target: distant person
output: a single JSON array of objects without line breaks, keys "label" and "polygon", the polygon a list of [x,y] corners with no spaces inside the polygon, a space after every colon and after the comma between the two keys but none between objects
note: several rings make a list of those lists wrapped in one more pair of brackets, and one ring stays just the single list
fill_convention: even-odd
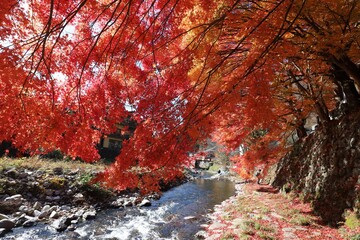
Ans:
[{"label": "distant person", "polygon": [[260,184],[261,180],[261,174],[262,170],[260,169],[258,169],[255,174],[255,175],[257,179],[257,184]]}]

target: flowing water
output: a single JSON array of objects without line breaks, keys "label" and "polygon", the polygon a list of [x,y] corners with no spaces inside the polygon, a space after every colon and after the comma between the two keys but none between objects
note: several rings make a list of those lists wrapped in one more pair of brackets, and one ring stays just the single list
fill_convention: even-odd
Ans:
[{"label": "flowing water", "polygon": [[6,235],[5,239],[71,239],[133,239],[137,240],[148,239],[194,239],[194,235],[201,229],[201,225],[207,222],[206,214],[210,212],[216,204],[220,203],[231,196],[235,193],[234,183],[227,180],[206,179],[202,178],[184,184],[174,188],[164,193],[160,199],[152,202],[152,206],[140,208],[134,207],[123,209],[111,209],[99,212],[96,219],[77,225],[77,229],[73,232],[67,231],[60,233],[55,232],[51,227],[43,225],[38,225],[29,229],[19,228],[14,229],[14,232]]}]

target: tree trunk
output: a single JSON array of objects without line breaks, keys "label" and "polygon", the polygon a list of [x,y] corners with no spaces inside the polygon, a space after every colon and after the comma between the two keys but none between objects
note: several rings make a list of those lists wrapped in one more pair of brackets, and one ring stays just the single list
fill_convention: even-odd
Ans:
[{"label": "tree trunk", "polygon": [[338,58],[337,58],[333,55],[330,57],[333,63],[344,71],[354,82],[358,89],[360,89],[360,70],[358,66],[345,54],[344,53]]},{"label": "tree trunk", "polygon": [[343,97],[342,95],[341,100],[346,99],[346,106],[344,110],[347,111],[351,111],[360,107],[360,96],[355,86],[354,81],[351,80],[344,70],[336,66],[333,66],[334,81],[336,85],[340,85],[342,91]]}]

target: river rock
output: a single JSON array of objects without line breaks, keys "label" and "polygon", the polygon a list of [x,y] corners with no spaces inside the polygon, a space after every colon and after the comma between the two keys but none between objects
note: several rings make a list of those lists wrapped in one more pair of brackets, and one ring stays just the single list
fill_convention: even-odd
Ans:
[{"label": "river rock", "polygon": [[[0,212],[7,214],[11,214],[17,211],[19,207],[20,207],[22,203],[22,199],[21,195],[13,195],[15,196],[8,197],[3,200],[5,201],[0,201]],[[21,197],[18,197],[19,196]]]},{"label": "river rock", "polygon": [[50,196],[52,196],[54,192],[52,189],[45,189],[45,195]]},{"label": "river rock", "polygon": [[15,222],[9,219],[3,219],[1,220],[0,221],[0,228],[3,228],[7,230],[11,230],[15,225]]},{"label": "river rock", "polygon": [[26,217],[26,213],[25,215],[24,213],[16,219],[15,227],[19,227],[23,225],[24,222],[28,220]]},{"label": "river rock", "polygon": [[60,208],[60,210],[69,211],[71,210],[71,207],[67,205],[62,205]]},{"label": "river rock", "polygon": [[41,212],[44,212],[49,211],[50,207],[50,205],[45,205],[41,210]]},{"label": "river rock", "polygon": [[56,211],[52,211],[50,215],[49,214],[49,218],[54,219],[58,218],[59,217],[59,213]]},{"label": "river rock", "polygon": [[54,211],[58,211],[59,209],[60,208],[56,205],[52,206],[51,206],[48,211],[50,212],[50,213]]},{"label": "river rock", "polygon": [[79,209],[81,210],[76,211],[74,215],[79,218],[82,217],[85,212],[83,209]]},{"label": "river rock", "polygon": [[89,210],[91,211],[86,211],[83,215],[83,219],[86,220],[94,219],[96,216],[96,211],[94,210]]},{"label": "river rock", "polygon": [[31,227],[35,225],[36,224],[36,220],[34,219],[28,219],[30,220],[26,220],[22,225],[24,227]]},{"label": "river rock", "polygon": [[14,168],[9,170],[6,172],[6,175],[11,178],[15,179],[19,176],[19,172]]},{"label": "river rock", "polygon": [[117,207],[122,207],[124,202],[124,199],[123,198],[119,198],[114,201],[110,203],[110,207],[119,208]]},{"label": "river rock", "polygon": [[76,230],[76,226],[73,224],[71,224],[67,229],[69,230],[67,231],[72,231]]},{"label": "river rock", "polygon": [[39,210],[34,210],[34,217],[38,217],[41,213]]},{"label": "river rock", "polygon": [[188,216],[183,218],[185,219],[183,220],[191,220],[197,218],[194,216]]},{"label": "river rock", "polygon": [[53,170],[54,175],[62,175],[63,173],[63,168],[61,167],[55,167]]},{"label": "river rock", "polygon": [[9,216],[8,216],[4,214],[1,214],[0,212],[0,220],[5,219],[9,219]]},{"label": "river rock", "polygon": [[11,216],[15,217],[19,217],[24,214],[26,213],[24,213],[19,211],[12,214],[14,215]]},{"label": "river rock", "polygon": [[66,217],[62,217],[54,221],[51,225],[54,229],[60,232],[61,231],[63,231],[67,229],[67,228],[70,224],[70,222],[68,218]]},{"label": "river rock", "polygon": [[28,173],[24,172],[20,172],[18,177],[21,179],[26,180],[27,180]]},{"label": "river rock", "polygon": [[4,199],[5,202],[12,202],[12,203],[20,206],[22,202],[23,198],[22,199],[22,195],[18,194],[11,196]]},{"label": "river rock", "polygon": [[22,212],[26,213],[29,209],[26,205],[21,205],[18,210],[21,212]]},{"label": "river rock", "polygon": [[81,203],[85,201],[85,197],[82,195],[84,194],[78,193],[74,195],[74,201],[77,203]]},{"label": "river rock", "polygon": [[56,201],[58,201],[62,198],[59,196],[53,196],[55,197],[50,196],[46,196],[45,200],[46,199],[48,201],[53,201],[51,202]]},{"label": "river rock", "polygon": [[2,228],[0,228],[0,237],[6,236],[5,235],[8,231],[6,229]]},{"label": "river rock", "polygon": [[140,207],[144,207],[151,206],[151,201],[149,201],[149,200],[145,198],[145,200],[144,198],[138,206]]},{"label": "river rock", "polygon": [[195,234],[195,239],[199,240],[202,239],[206,239],[207,235],[206,231],[202,230],[198,232]]},{"label": "river rock", "polygon": [[50,212],[48,211],[42,211],[37,217],[40,219],[47,218],[50,214]]},{"label": "river rock", "polygon": [[123,206],[128,207],[129,207],[133,206],[133,202],[130,200],[125,200],[123,204]]}]

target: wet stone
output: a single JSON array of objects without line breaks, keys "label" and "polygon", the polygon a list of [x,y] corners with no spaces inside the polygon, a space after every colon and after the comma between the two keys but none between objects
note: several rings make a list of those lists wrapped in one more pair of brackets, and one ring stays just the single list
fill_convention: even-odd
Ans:
[{"label": "wet stone", "polygon": [[88,211],[83,214],[83,219],[86,220],[90,220],[95,218],[96,216],[96,211]]},{"label": "wet stone", "polygon": [[4,214],[1,214],[0,212],[0,220],[5,219],[9,219],[9,216],[8,216]]},{"label": "wet stone", "polygon": [[23,227],[31,227],[35,225],[36,224],[36,220],[34,219],[30,219],[28,220],[23,223]]},{"label": "wet stone", "polygon": [[4,219],[0,220],[0,228],[3,228],[7,230],[11,230],[14,226],[15,228],[15,222],[9,219]]}]

